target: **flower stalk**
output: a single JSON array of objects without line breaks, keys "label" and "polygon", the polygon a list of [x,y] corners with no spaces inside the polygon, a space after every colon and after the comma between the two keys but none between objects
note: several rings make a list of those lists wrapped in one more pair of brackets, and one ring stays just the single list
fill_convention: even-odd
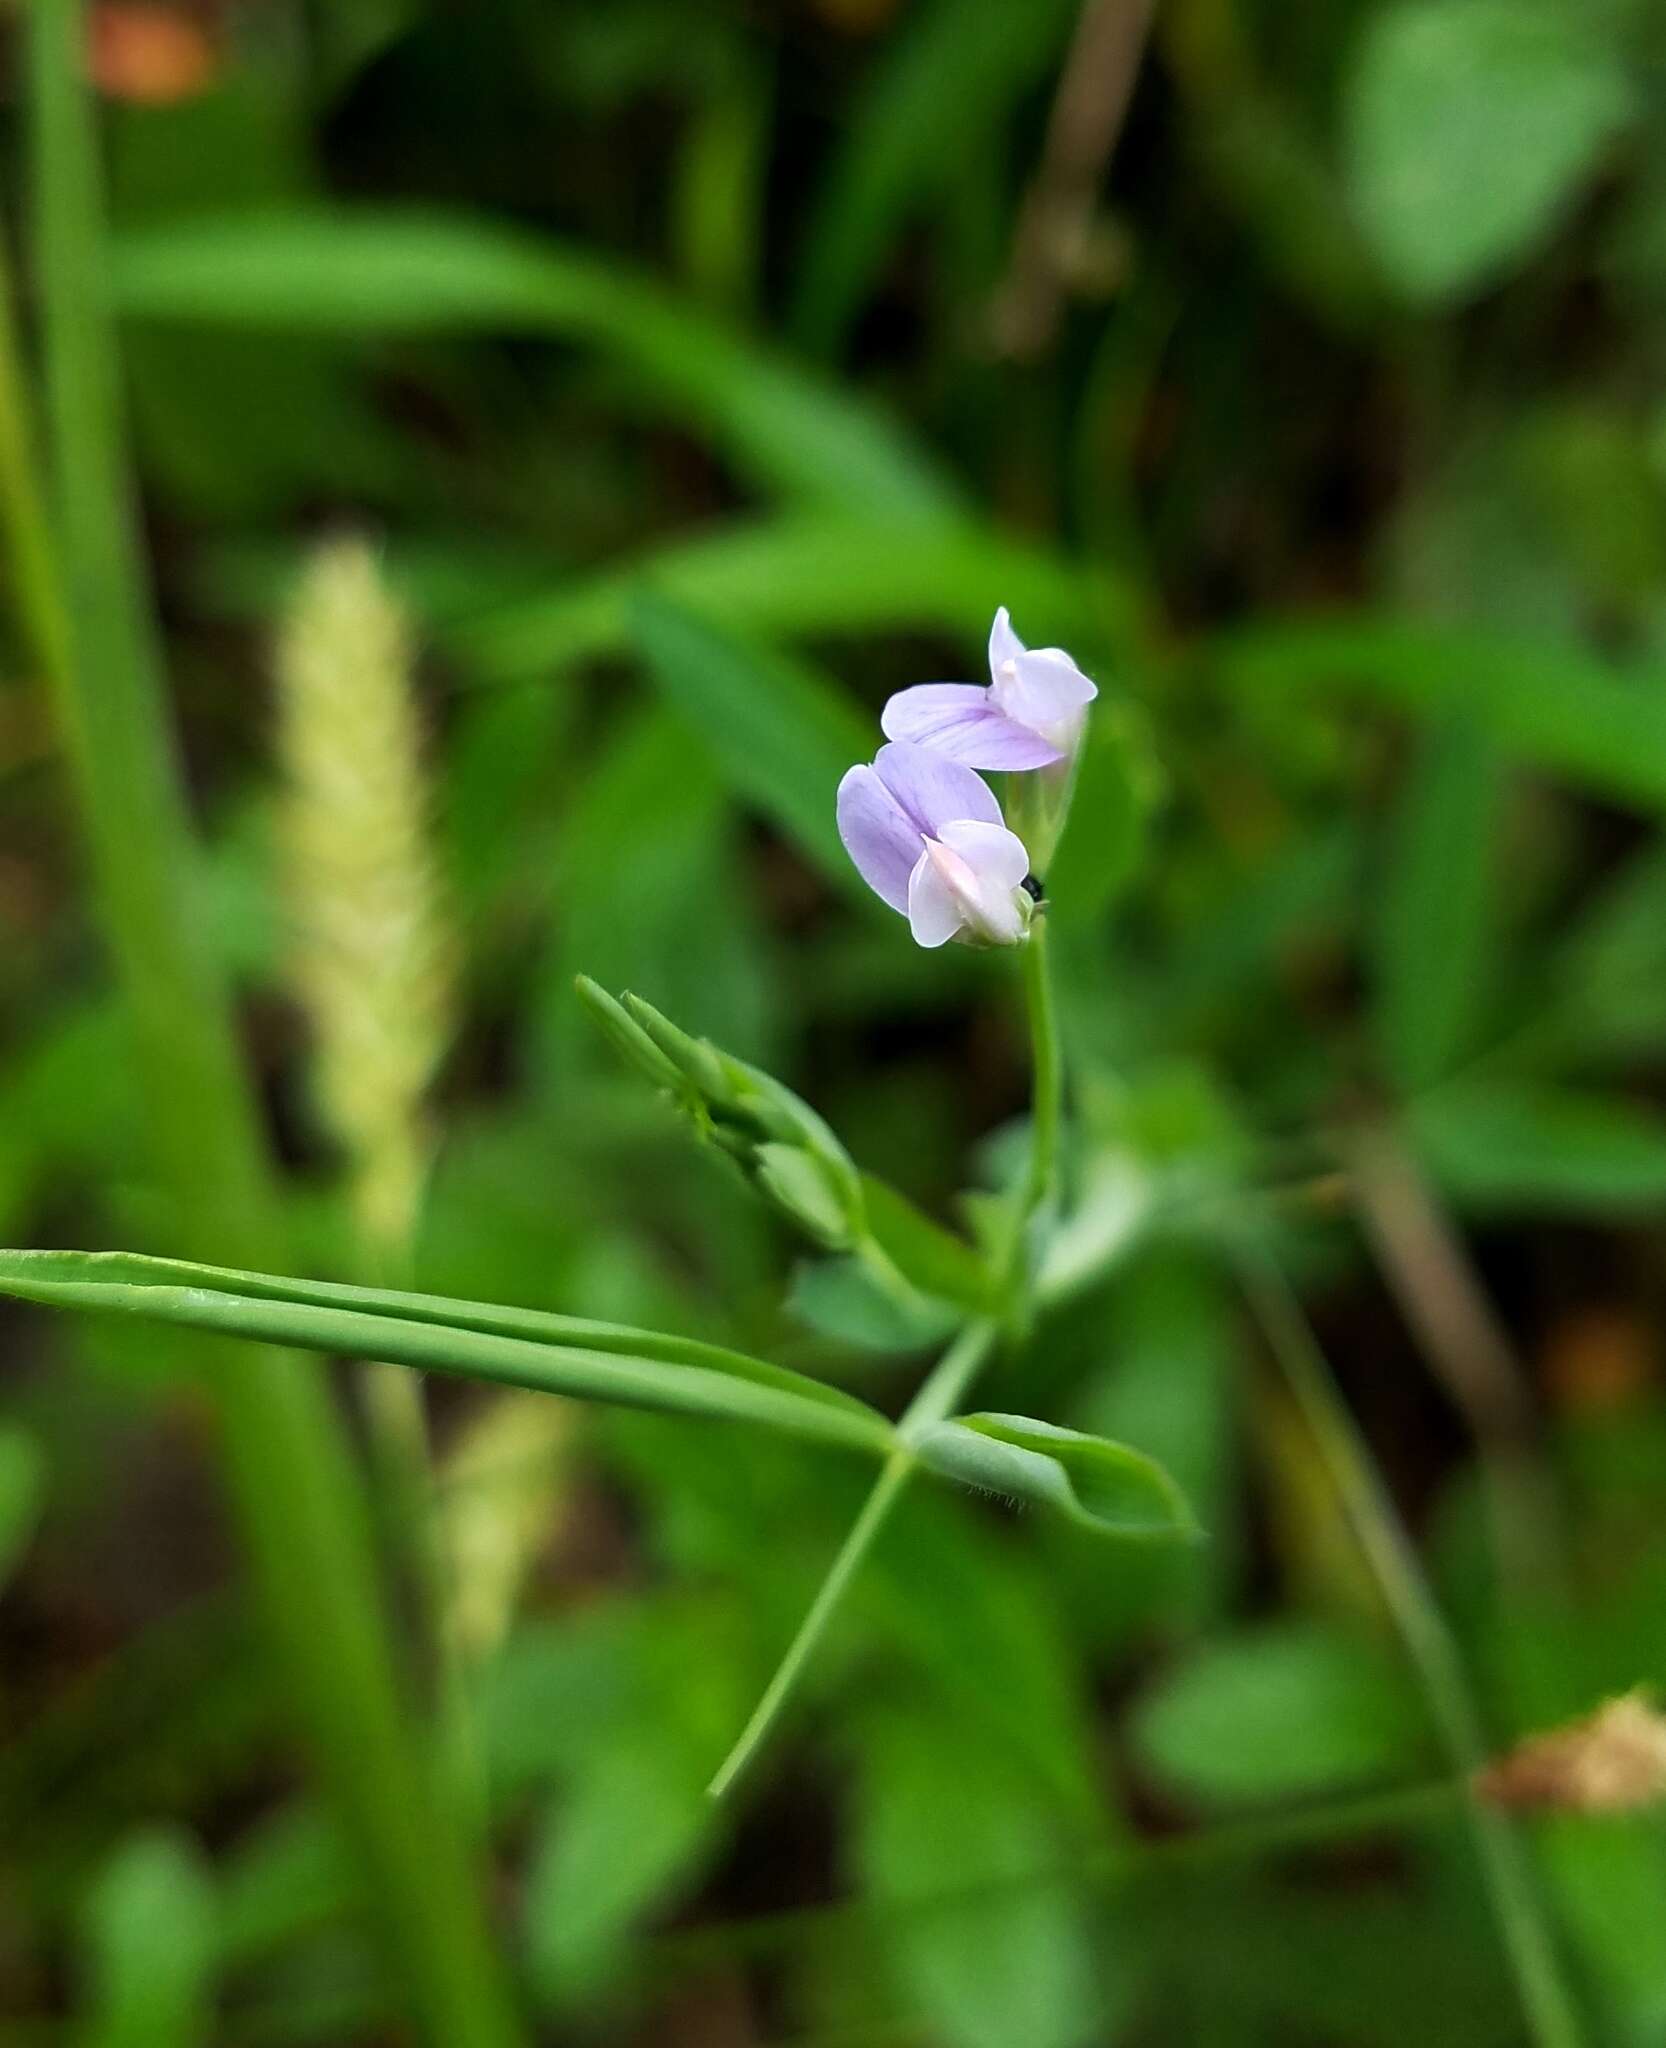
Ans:
[{"label": "flower stalk", "polygon": [[719,1800],[729,1793],[766,1742],[856,1574],[891,1515],[919,1461],[908,1446],[958,1409],[1007,1331],[1022,1331],[1032,1312],[1027,1248],[1032,1224],[1053,1195],[1057,1170],[1063,1095],[1062,1058],[1043,919],[1038,919],[1022,952],[1033,1078],[1031,1143],[1000,1257],[1006,1292],[1006,1322],[982,1315],[966,1324],[922,1383],[897,1424],[901,1446],[887,1461],[782,1660],[747,1723],[710,1783],[708,1796]]}]

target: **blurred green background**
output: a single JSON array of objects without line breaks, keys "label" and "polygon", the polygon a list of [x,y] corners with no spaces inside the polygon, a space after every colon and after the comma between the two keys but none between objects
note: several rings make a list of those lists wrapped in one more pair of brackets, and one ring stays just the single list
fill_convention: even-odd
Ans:
[{"label": "blurred green background", "polygon": [[[1170,1465],[1210,1535],[1187,1553],[1112,1547],[942,1488],[913,1490],[862,1576],[778,1738],[726,1805],[703,1794],[857,1509],[862,1474],[771,1436],[438,1386],[429,1401],[490,1950],[538,2041],[939,2048],[1521,2042],[1520,2002],[1426,1701],[1278,1363],[1313,1330],[1423,1557],[1494,1751],[1666,1676],[1666,1413],[1660,1366],[1666,1137],[1666,10],[1648,0],[759,0],[102,1],[82,20],[110,224],[105,238],[26,5],[7,10],[7,200],[24,366],[0,382],[0,482],[11,538],[0,681],[0,1239],[179,1251],[362,1279],[350,1130],[322,1082],[290,896],[275,645],[318,546],[363,535],[415,652],[439,980],[430,1174],[392,1270],[420,1287],[728,1339],[899,1408],[928,1352],[850,1270],[811,1257],[594,1039],[572,976],[630,988],[801,1090],[862,1160],[942,1219],[997,1167],[1028,1088],[1015,992],[999,959],[919,952],[843,868],[832,787],[893,688],[978,674],[995,605],[1101,682],[1077,825],[1050,885],[1075,1107],[1078,1284],[979,1398],[1125,1438]],[[0,2044],[352,2044],[414,2039],[410,1985],[342,1838],[228,1519],[205,1375],[167,1334],[5,1309],[0,1387]],[[90,895],[65,730],[109,890],[151,842],[117,814],[144,739],[101,716],[101,474],[87,447],[130,467],[202,867],[178,927],[228,977],[277,1184],[282,1254],[187,1232],[145,1122],[211,1149],[215,1111],[132,1057],[107,938],[141,1001],[156,947]],[[1666,1827],[1649,1811],[1526,1817],[1535,1885],[1588,2042],[1666,2040]],[[29,439],[45,449],[46,528],[84,679],[70,728],[54,717],[29,518]],[[125,429],[76,351],[110,319],[119,343]],[[197,1029],[174,983],[152,1037]]]}]

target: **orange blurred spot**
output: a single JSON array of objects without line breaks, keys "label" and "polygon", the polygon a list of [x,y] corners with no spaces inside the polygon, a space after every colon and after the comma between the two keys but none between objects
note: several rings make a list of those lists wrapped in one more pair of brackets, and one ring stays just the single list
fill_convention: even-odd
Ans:
[{"label": "orange blurred spot", "polygon": [[96,88],[108,98],[143,105],[167,107],[200,95],[212,85],[219,69],[219,52],[204,22],[178,9],[144,0],[105,0],[91,11],[89,52],[91,75]]},{"label": "orange blurred spot", "polygon": [[1607,1413],[1627,1406],[1647,1390],[1654,1378],[1654,1349],[1648,1332],[1638,1318],[1613,1309],[1590,1308],[1562,1320],[1548,1335],[1543,1351],[1543,1377],[1552,1404],[1565,1412]]},{"label": "orange blurred spot", "polygon": [[872,35],[885,28],[899,9],[899,0],[814,0],[814,9],[829,26],[844,33],[854,35]]}]

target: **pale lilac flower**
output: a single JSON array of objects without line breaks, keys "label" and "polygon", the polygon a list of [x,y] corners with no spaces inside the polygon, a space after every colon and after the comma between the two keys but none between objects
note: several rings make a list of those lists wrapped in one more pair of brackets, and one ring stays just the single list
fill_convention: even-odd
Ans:
[{"label": "pale lilac flower", "polygon": [[952,760],[983,770],[1019,771],[1045,767],[1067,759],[1076,747],[1087,707],[1098,690],[1062,648],[1028,650],[1013,631],[1005,606],[996,612],[989,641],[990,686],[932,682],[893,694],[882,711],[882,729],[890,740],[918,744]]},{"label": "pale lilac flower", "polygon": [[997,800],[981,777],[963,764],[912,744],[882,746],[873,764],[855,766],[842,778],[837,795],[837,824],[844,844],[862,877],[889,906],[908,917],[914,938],[922,947],[935,948],[954,938],[981,945],[1016,945],[1027,935],[1033,902],[1022,886],[1030,868],[1023,841],[1005,827]]}]

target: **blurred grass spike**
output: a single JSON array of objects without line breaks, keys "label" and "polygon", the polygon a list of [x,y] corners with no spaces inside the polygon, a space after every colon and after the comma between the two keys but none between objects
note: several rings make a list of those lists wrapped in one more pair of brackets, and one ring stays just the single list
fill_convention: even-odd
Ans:
[{"label": "blurred grass spike", "polygon": [[428,843],[430,804],[411,680],[412,650],[408,621],[386,587],[373,549],[362,537],[344,536],[321,545],[307,565],[282,625],[276,652],[280,749],[285,780],[281,829],[295,978],[312,1030],[318,1105],[345,1153],[356,1225],[376,1260],[404,1257],[418,1214],[431,1149],[423,1099],[451,1038],[454,1014],[453,941],[444,919]]}]

